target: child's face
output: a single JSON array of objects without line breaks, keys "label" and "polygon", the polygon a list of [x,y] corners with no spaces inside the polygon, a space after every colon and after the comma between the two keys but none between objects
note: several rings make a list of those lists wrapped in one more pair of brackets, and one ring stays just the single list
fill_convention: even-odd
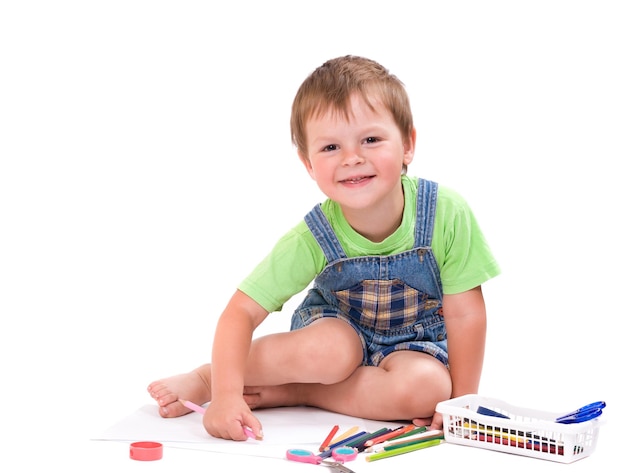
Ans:
[{"label": "child's face", "polygon": [[408,165],[413,159],[415,136],[415,131],[408,141],[403,137],[390,112],[379,101],[371,100],[375,110],[371,109],[359,95],[355,93],[351,100],[351,116],[349,122],[342,114],[329,111],[318,117],[312,117],[306,124],[308,156],[299,155],[309,173],[324,194],[341,205],[343,209],[365,210],[398,198],[397,192],[402,193],[400,178],[404,164]]}]

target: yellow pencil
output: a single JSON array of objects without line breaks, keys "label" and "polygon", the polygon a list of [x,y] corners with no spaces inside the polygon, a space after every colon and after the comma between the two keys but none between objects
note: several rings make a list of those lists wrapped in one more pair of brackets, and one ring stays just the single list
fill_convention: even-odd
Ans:
[{"label": "yellow pencil", "polygon": [[475,424],[464,423],[464,427],[471,429],[473,432],[485,434],[494,436],[504,438],[510,441],[513,441],[517,443],[525,443],[531,440],[525,438],[509,434],[505,432],[497,431],[492,430],[494,429],[480,427]]},{"label": "yellow pencil", "polygon": [[337,437],[333,438],[330,443],[330,445],[333,445],[347,438],[351,435],[357,432],[359,428],[358,426],[354,426],[342,434]]}]

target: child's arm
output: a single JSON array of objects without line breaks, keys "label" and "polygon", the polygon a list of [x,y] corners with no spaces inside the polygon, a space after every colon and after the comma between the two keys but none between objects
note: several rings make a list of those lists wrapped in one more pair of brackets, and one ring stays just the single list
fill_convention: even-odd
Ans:
[{"label": "child's arm", "polygon": [[[448,353],[452,388],[451,397],[457,397],[461,395],[477,393],[482,370],[486,333],[486,310],[480,286],[470,290],[456,294],[443,296],[443,310],[448,338]],[[419,426],[430,424],[430,429],[443,429],[443,419],[441,413],[435,412],[432,418],[419,418],[413,419],[413,423]]]},{"label": "child's arm", "polygon": [[486,310],[481,288],[480,286],[458,294],[444,295],[443,302],[443,310],[448,339],[448,351],[450,371],[452,383],[452,397],[457,397],[466,394],[476,394],[478,390],[483,364],[486,334]]},{"label": "child's arm", "polygon": [[211,402],[208,407],[203,420],[204,425],[209,434],[218,437],[236,440],[245,440],[244,426],[250,427],[256,435],[260,434],[261,426],[259,422],[252,414],[243,397],[244,375],[254,329],[267,317],[268,312],[252,299],[241,291],[237,290],[219,319],[214,338],[211,367]]}]

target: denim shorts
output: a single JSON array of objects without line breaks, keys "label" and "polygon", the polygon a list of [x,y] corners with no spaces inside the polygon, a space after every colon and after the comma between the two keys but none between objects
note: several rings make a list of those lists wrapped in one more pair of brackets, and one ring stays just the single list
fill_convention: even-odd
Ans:
[{"label": "denim shorts", "polygon": [[444,319],[441,314],[429,315],[411,324],[381,331],[371,327],[365,327],[353,318],[327,302],[316,289],[311,289],[302,303],[295,311],[291,320],[291,330],[296,330],[307,326],[320,318],[329,317],[340,319],[352,326],[360,338],[363,350],[362,364],[368,366],[378,366],[384,357],[394,352],[404,350],[417,351],[429,354],[448,367],[447,338]]}]

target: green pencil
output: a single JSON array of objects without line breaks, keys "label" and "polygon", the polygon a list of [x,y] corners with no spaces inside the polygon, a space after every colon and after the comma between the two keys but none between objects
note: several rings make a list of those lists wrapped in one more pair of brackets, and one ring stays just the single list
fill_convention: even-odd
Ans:
[{"label": "green pencil", "polygon": [[387,451],[414,445],[421,443],[427,442],[433,440],[439,439],[443,440],[445,435],[441,434],[440,435],[434,436],[419,439],[400,441],[402,442],[395,442],[384,446],[384,450]]},{"label": "green pencil", "polygon": [[387,450],[380,452],[371,454],[366,457],[366,461],[370,462],[398,455],[437,445],[441,444],[441,439],[435,439],[431,440],[404,447],[391,450]]},{"label": "green pencil", "polygon": [[386,428],[382,428],[372,433],[367,433],[360,437],[346,444],[346,446],[361,449],[366,441],[372,438],[374,438],[387,432],[389,430]]}]

